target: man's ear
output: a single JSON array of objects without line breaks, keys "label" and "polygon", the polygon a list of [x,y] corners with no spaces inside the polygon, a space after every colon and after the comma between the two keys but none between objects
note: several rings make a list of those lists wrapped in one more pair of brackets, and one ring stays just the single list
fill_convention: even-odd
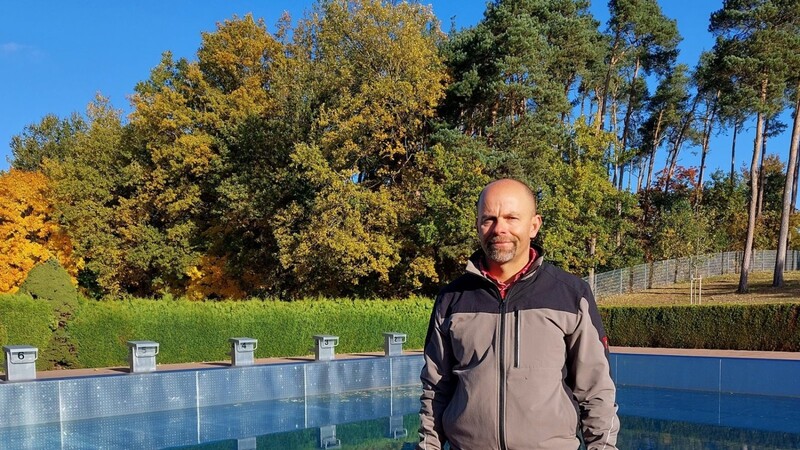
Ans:
[{"label": "man's ear", "polygon": [[541,216],[537,214],[532,218],[531,225],[530,234],[530,238],[532,239],[536,237],[542,225],[543,221]]}]

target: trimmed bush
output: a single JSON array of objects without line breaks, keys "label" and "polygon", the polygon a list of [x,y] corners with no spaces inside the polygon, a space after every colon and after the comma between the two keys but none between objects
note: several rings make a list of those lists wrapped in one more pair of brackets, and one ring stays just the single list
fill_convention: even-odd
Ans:
[{"label": "trimmed bush", "polygon": [[313,353],[313,334],[332,334],[341,337],[336,352],[343,353],[378,351],[383,348],[383,331],[396,331],[408,334],[407,348],[421,348],[425,337],[432,300],[428,299],[414,298],[402,301],[370,300],[309,300],[290,302],[258,301],[232,302],[206,302],[139,300],[89,303],[68,327],[68,332],[77,348],[79,364],[84,367],[123,366],[127,360],[127,340],[152,340],[160,343],[159,363],[168,363],[228,360],[229,342],[230,337],[251,337],[259,340],[256,357],[300,356]]},{"label": "trimmed bush", "polygon": [[46,348],[40,349],[40,359],[43,368],[73,368],[78,366],[75,350],[65,329],[66,324],[70,321],[79,306],[77,289],[72,283],[71,277],[54,257],[36,266],[30,270],[27,278],[20,287],[20,292],[28,294],[35,299],[46,300],[50,306],[56,319],[51,338]]},{"label": "trimmed bush", "polygon": [[43,356],[46,352],[52,337],[53,330],[56,325],[55,317],[48,302],[39,301],[26,294],[14,294],[12,295],[0,295],[0,346],[9,345],[30,345],[39,348],[40,356],[37,362],[37,369],[42,370],[49,368],[48,362]]},{"label": "trimmed bush", "polygon": [[798,321],[800,314],[800,304],[778,304],[686,306],[644,307],[614,307],[600,309],[611,345],[642,347],[692,348],[773,351],[800,351],[800,325]]},{"label": "trimmed bush", "polygon": [[26,279],[20,287],[19,292],[28,294],[35,299],[44,299],[57,301],[74,303],[78,295],[77,289],[73,284],[70,276],[55,258],[51,258],[45,262],[38,265],[31,269]]}]

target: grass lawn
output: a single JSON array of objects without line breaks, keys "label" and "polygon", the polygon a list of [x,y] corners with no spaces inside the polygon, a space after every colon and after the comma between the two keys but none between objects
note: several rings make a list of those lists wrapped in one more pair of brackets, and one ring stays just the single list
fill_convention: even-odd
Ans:
[{"label": "grass lawn", "polygon": [[[737,294],[736,290],[738,286],[739,274],[730,274],[702,279],[702,304],[738,304],[761,303],[791,303],[800,302],[800,271],[784,272],[784,288],[775,288],[771,286],[774,273],[770,272],[750,272],[749,277],[749,294]],[[655,288],[640,292],[628,294],[609,296],[598,299],[598,306],[621,306],[690,305],[690,283],[686,282]]]}]

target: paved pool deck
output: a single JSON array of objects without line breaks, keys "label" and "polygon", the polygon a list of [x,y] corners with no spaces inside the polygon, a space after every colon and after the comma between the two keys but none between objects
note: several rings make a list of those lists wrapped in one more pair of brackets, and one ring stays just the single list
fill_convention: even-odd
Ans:
[{"label": "paved pool deck", "polygon": [[[684,356],[707,357],[742,358],[780,360],[800,360],[800,352],[781,352],[726,350],[692,349],[657,348],[623,347],[610,347],[611,353],[626,354]],[[129,368],[124,366],[106,368],[41,371],[37,371],[37,379],[48,379],[112,375],[118,375],[129,372]],[[215,362],[184,363],[176,364],[157,364],[157,371],[193,370],[207,368],[218,368],[231,366],[229,361],[219,361]],[[315,361],[313,354],[304,356],[276,358],[258,358],[254,361],[256,365],[307,362]],[[367,353],[337,354],[335,359],[346,359],[370,357],[383,357],[383,352],[365,352]],[[405,350],[404,355],[422,354],[422,350]],[[5,380],[4,373],[0,379]]]}]

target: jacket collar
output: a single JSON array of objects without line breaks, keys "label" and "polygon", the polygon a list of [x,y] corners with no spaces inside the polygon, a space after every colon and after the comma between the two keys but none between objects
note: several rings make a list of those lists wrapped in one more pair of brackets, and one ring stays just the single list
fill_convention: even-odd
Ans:
[{"label": "jacket collar", "polygon": [[[467,262],[466,268],[466,272],[477,275],[490,281],[487,277],[485,277],[479,268],[479,261],[486,257],[482,249],[479,249],[472,254]],[[537,258],[530,267],[528,271],[520,280],[525,280],[533,276],[544,261],[544,249],[537,244],[531,241],[531,247],[535,249],[537,256]]]}]

